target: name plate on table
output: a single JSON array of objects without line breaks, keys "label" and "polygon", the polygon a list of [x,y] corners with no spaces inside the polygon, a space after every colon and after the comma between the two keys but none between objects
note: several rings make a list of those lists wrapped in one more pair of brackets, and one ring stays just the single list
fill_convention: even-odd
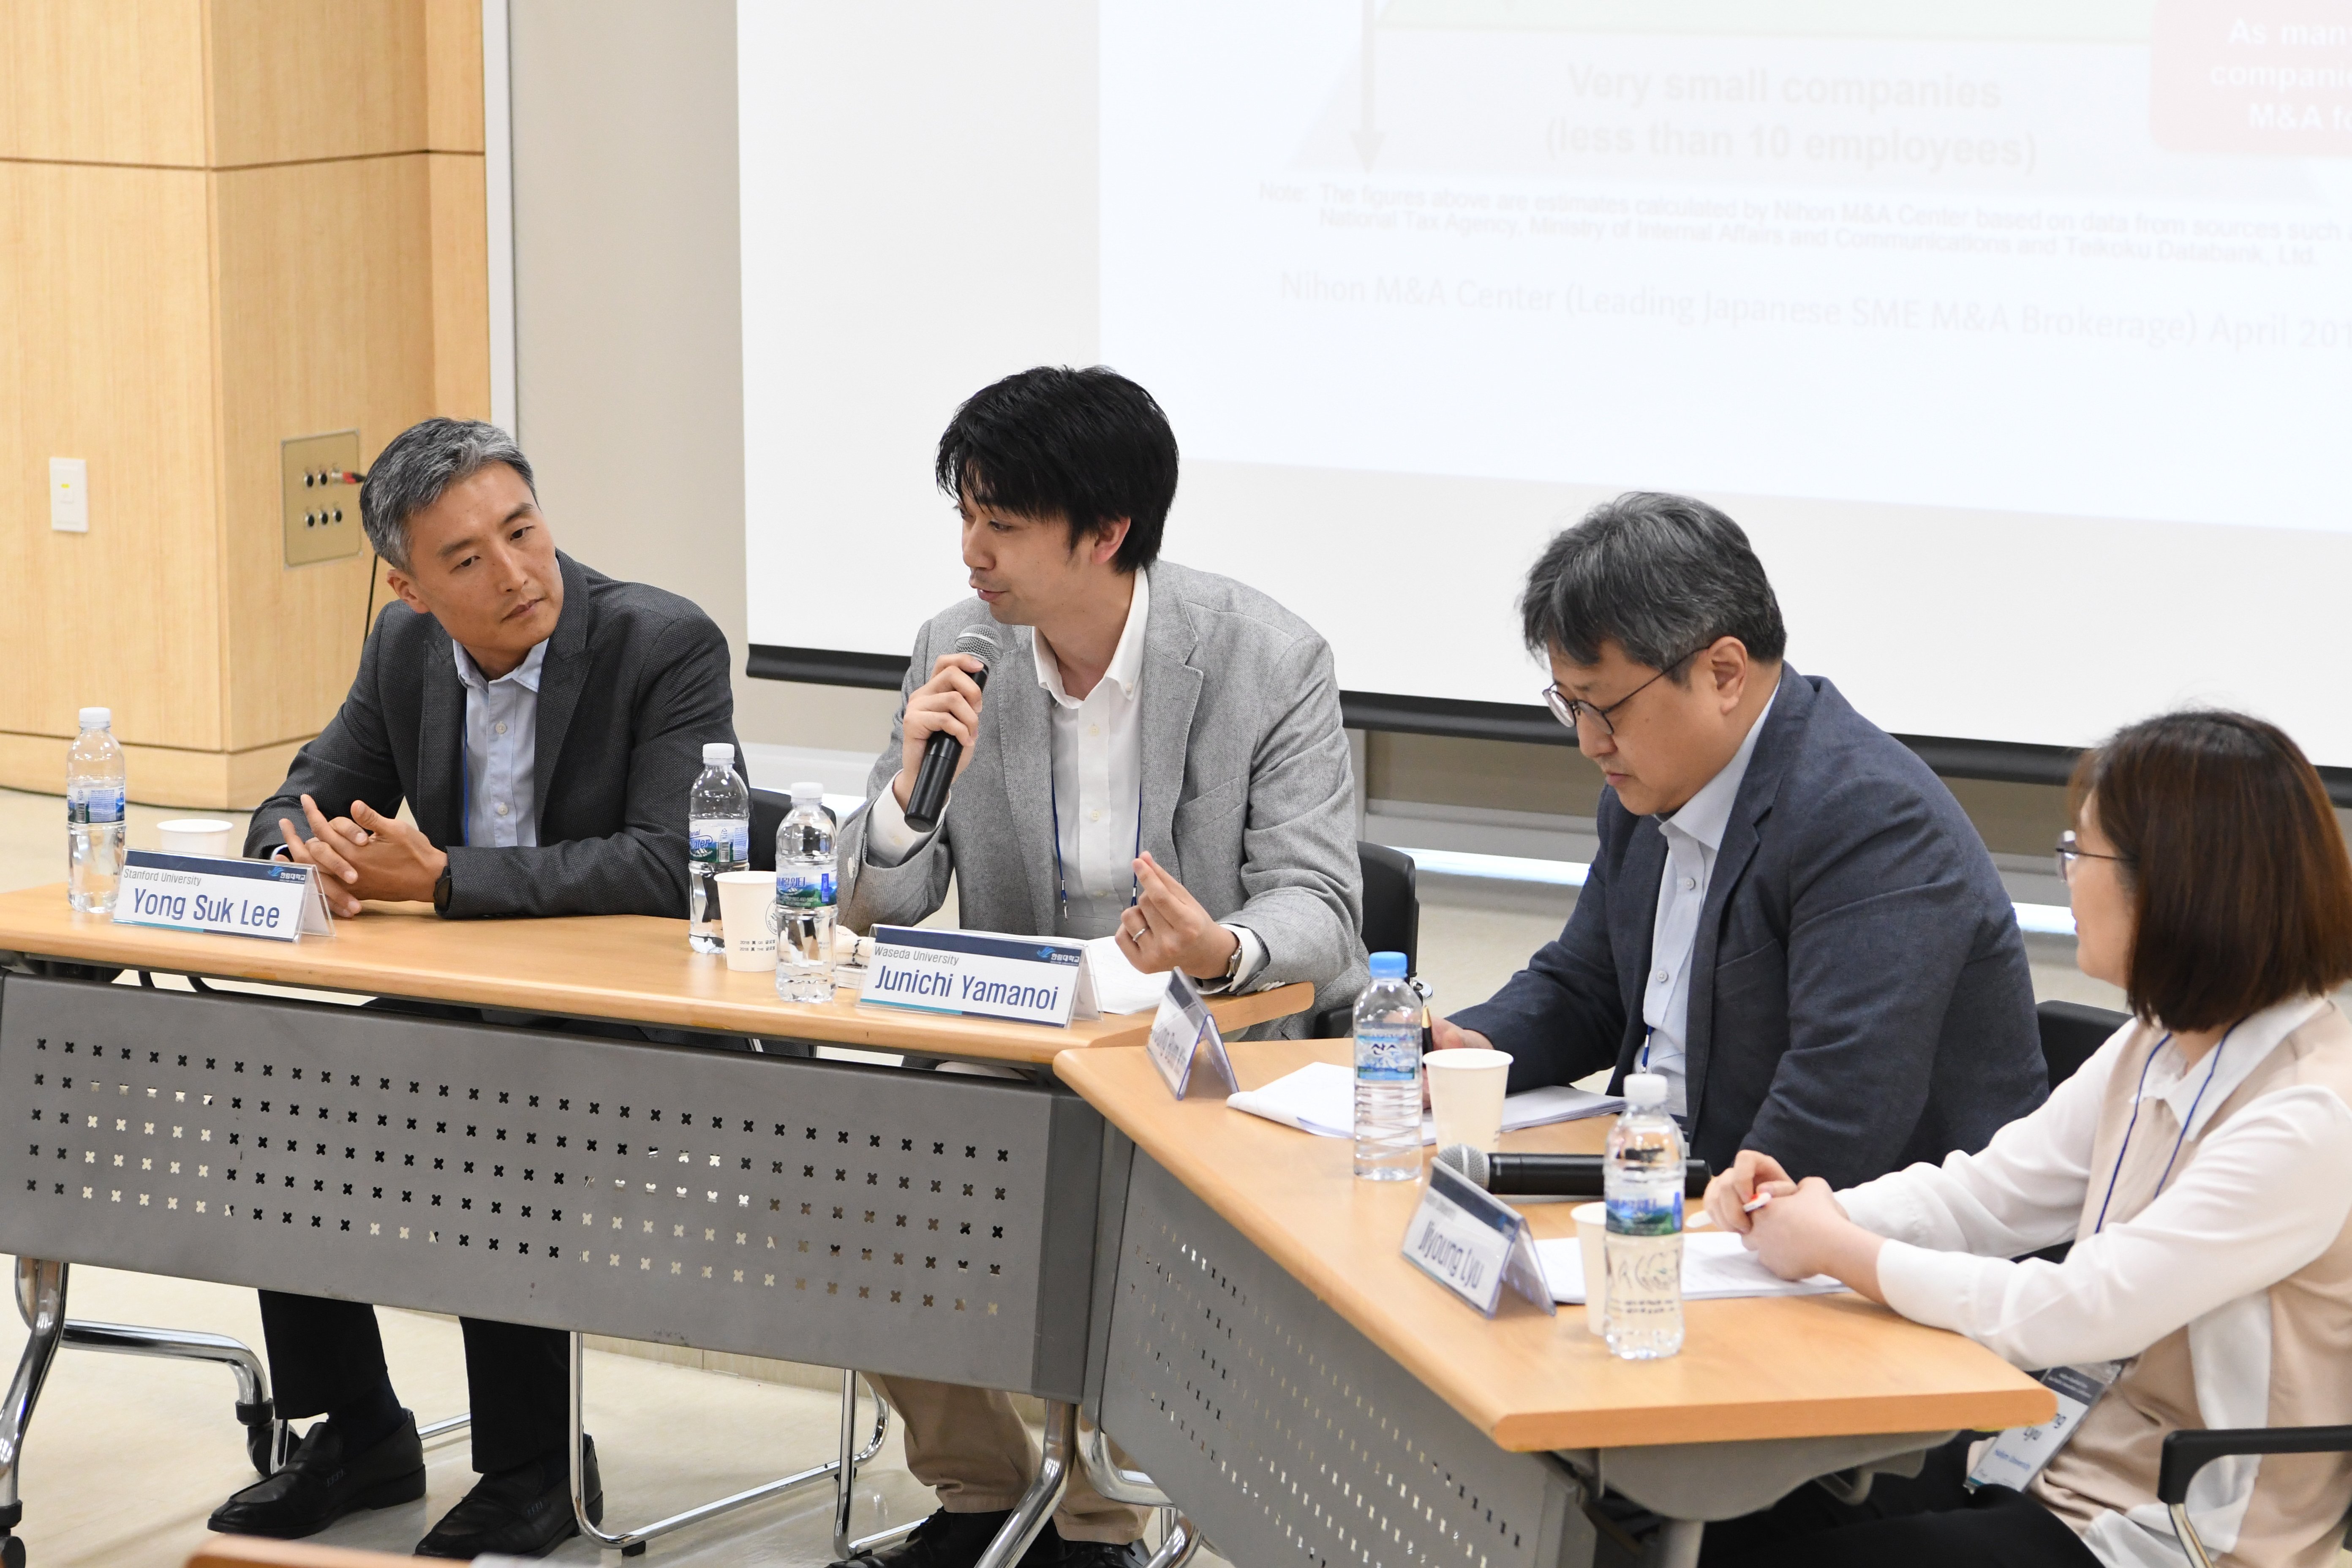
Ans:
[{"label": "name plate on table", "polygon": [[1180,971],[1171,971],[1147,1042],[1149,1055],[1176,1100],[1183,1100],[1195,1065],[1205,1058],[1210,1074],[1228,1095],[1238,1091],[1238,1085],[1215,1020],[1192,981]]},{"label": "name plate on table", "polygon": [[1557,1315],[1551,1293],[1544,1276],[1527,1219],[1511,1207],[1445,1166],[1432,1164],[1422,1201],[1408,1226],[1402,1249],[1408,1259],[1486,1316],[1495,1316],[1505,1283],[1550,1315]]},{"label": "name plate on table", "polygon": [[860,1002],[936,1013],[1066,1026],[1074,1018],[1099,1017],[1083,942],[1057,938],[1016,936],[953,930],[876,926],[873,954]]},{"label": "name plate on table", "polygon": [[311,866],[294,862],[192,856],[134,849],[128,853],[119,882],[114,923],[294,942],[303,934],[333,936],[332,921]]}]

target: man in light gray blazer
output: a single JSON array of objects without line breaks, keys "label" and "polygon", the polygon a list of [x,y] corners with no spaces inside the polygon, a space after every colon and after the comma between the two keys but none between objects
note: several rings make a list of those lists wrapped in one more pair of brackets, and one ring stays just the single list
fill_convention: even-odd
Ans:
[{"label": "man in light gray blazer", "polygon": [[[1329,649],[1315,630],[1260,593],[1228,579],[1156,559],[1177,476],[1177,446],[1164,416],[1144,389],[1109,371],[1039,368],[1001,381],[966,402],[941,440],[936,477],[960,506],[963,552],[976,596],[939,614],[918,633],[895,731],[839,843],[842,920],[856,929],[919,921],[941,906],[952,876],[964,928],[1091,938],[1115,934],[1128,959],[1148,973],[1181,969],[1211,994],[1306,981],[1317,987],[1316,1011],[1348,1002],[1365,981],[1352,774]],[[860,1568],[968,1568],[986,1546],[1034,1470],[1028,1436],[1003,1394],[898,1378],[874,1379],[903,1417],[908,1467],[943,1505],[905,1544],[860,1561]],[[1140,1568],[1141,1510],[1107,1501],[1076,1474],[1054,1521],[1023,1561],[1026,1568]],[[945,731],[963,746],[947,809],[928,834],[908,825],[907,809],[926,742]],[[956,638],[977,627],[997,644],[984,691]]]}]

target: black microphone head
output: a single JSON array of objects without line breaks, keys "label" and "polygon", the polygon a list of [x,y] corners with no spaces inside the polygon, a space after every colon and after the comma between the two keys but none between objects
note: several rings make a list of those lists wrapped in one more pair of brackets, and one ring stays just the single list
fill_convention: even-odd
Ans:
[{"label": "black microphone head", "polygon": [[1463,1176],[1480,1189],[1488,1189],[1491,1174],[1491,1162],[1486,1152],[1467,1143],[1456,1143],[1444,1148],[1436,1157],[1437,1163]]},{"label": "black microphone head", "polygon": [[971,627],[960,634],[954,645],[954,652],[978,658],[984,667],[992,667],[1001,649],[993,632],[982,627]]}]

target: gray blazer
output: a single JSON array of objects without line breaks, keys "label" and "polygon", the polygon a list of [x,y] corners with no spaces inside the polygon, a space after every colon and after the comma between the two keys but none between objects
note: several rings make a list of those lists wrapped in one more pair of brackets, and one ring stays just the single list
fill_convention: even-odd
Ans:
[{"label": "gray blazer", "polygon": [[[2036,1108],[2048,1094],[2027,960],[2013,909],[1981,840],[1950,793],[1913,752],[1855,711],[1829,681],[1787,668],[1734,805],[1703,908],[1693,961],[1686,1037],[1686,1122],[1692,1152],[1723,1170],[1744,1146],[1772,1154],[1798,1176],[1819,1174],[1841,1188],[1957,1149],[1977,1151],[2000,1127]],[[1654,818],[1636,818],[1605,790],[1598,816],[1600,848],[1566,928],[1490,1001],[1452,1016],[1514,1056],[1510,1089],[1564,1082],[1613,1064],[1619,1082],[1636,1058],[1665,844]]]},{"label": "gray blazer", "polygon": [[[1151,566],[1141,691],[1142,846],[1218,920],[1250,929],[1264,942],[1268,959],[1255,985],[1306,981],[1317,986],[1316,1011],[1351,1001],[1369,976],[1360,933],[1361,898],[1351,764],[1328,647],[1312,628],[1266,596],[1232,580],[1162,561]],[[952,874],[964,927],[1021,934],[1052,934],[1058,920],[1050,791],[1050,700],[1034,679],[1032,629],[997,626],[986,605],[973,597],[937,616],[918,633],[890,741],[868,777],[869,804],[900,770],[904,701],[966,627],[989,626],[1004,650],[988,680],[975,753],[934,837],[897,868],[866,864],[866,807],[855,812],[839,837],[840,918],[855,929],[918,922],[941,907]],[[1285,1020],[1276,1034],[1301,1035],[1310,1015]]]},{"label": "gray blazer", "polygon": [[451,917],[635,913],[683,919],[687,913],[687,804],[704,742],[734,742],[729,658],[724,634],[693,603],[655,587],[609,579],[559,553],[565,599],[543,668],[537,707],[535,781],[539,846],[532,847],[466,847],[461,775],[465,701],[448,636],[435,618],[393,603],[381,614],[363,647],[360,668],[341,711],[298,755],[282,787],[254,814],[245,853],[257,856],[280,841],[279,816],[304,824],[299,795],[310,793],[330,816],[344,814],[356,798],[390,816],[404,800],[428,839],[449,855]]}]

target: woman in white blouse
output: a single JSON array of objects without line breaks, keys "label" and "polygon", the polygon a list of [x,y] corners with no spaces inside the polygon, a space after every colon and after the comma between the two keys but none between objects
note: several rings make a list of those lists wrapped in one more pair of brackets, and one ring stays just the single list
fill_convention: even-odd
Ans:
[{"label": "woman in white blouse", "polygon": [[[1709,1188],[1707,1209],[1786,1279],[1827,1273],[1915,1321],[1966,1333],[2025,1370],[2075,1368],[2078,1392],[2107,1384],[2036,1471],[2028,1444],[1966,1436],[1935,1452],[1916,1479],[1880,1478],[1864,1503],[1848,1506],[1809,1486],[1767,1512],[1709,1527],[1706,1564],[1996,1564],[2173,1568],[2190,1561],[2155,1491],[2163,1436],[2180,1428],[2352,1423],[2352,1026],[2326,996],[2352,976],[2352,862],[2318,776],[2294,743],[2273,727],[2232,712],[2168,714],[2126,729],[2083,760],[2071,792],[2075,829],[2060,841],[2084,973],[2124,988],[2134,1017],[2038,1110],[2001,1129],[1986,1147],[1834,1193],[1817,1178],[1793,1184],[1769,1151],[1748,1151]],[[2194,1529],[2214,1558],[2249,1568],[2320,1568],[2334,1562],[2352,1493],[2352,1464],[2340,1455],[2226,1458],[2199,1472],[2187,1500]],[[2071,1240],[2063,1264],[2026,1256]]]}]

